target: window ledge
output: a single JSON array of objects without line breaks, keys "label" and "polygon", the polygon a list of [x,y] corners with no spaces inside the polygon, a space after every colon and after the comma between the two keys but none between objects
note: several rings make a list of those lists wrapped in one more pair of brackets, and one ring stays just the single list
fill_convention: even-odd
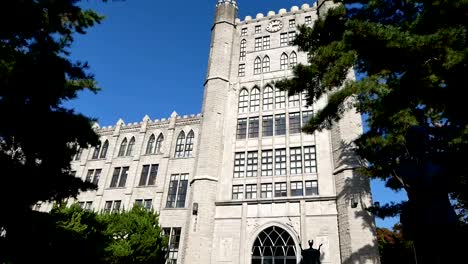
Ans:
[{"label": "window ledge", "polygon": [[119,190],[117,189],[123,190],[121,189],[126,189],[126,187],[109,187],[104,190],[117,190],[115,189]]},{"label": "window ledge", "polygon": [[243,203],[252,204],[266,204],[277,203],[296,202],[303,201],[303,200],[307,202],[310,201],[336,201],[337,197],[335,196],[328,196],[312,195],[310,196],[302,196],[286,197],[268,198],[246,199],[242,200],[224,201],[215,202],[216,207],[217,206],[221,206],[242,205]]}]

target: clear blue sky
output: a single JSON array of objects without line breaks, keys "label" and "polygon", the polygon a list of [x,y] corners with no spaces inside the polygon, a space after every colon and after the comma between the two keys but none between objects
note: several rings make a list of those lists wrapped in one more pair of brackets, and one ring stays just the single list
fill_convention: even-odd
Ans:
[{"label": "clear blue sky", "polygon": [[[79,98],[68,105],[88,116],[96,118],[101,126],[114,125],[120,117],[126,122],[140,122],[146,113],[153,119],[167,118],[175,109],[180,115],[200,113],[203,94],[203,84],[205,79],[210,40],[210,30],[212,25],[215,5],[217,0],[170,1],[154,0],[111,0],[107,3],[97,0],[86,0],[80,4],[85,8],[90,8],[107,17],[102,23],[89,30],[86,35],[76,37],[72,52],[73,58],[88,62],[102,91],[96,95],[85,92],[80,94]],[[316,1],[294,0],[238,0],[240,18],[250,15],[254,17],[258,13],[266,13],[271,10],[278,12],[282,8],[290,9],[294,5],[300,6],[304,3],[312,4]],[[380,183],[372,183],[374,200],[383,202],[394,199],[395,195]],[[388,227],[394,225],[395,219],[377,220],[377,225]],[[395,199],[401,199],[402,195],[397,195]]]}]

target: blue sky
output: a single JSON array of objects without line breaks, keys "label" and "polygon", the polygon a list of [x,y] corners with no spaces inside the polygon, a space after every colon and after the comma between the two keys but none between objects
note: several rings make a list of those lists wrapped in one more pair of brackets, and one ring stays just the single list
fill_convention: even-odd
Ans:
[{"label": "blue sky", "polygon": [[[80,94],[78,99],[67,104],[85,115],[96,118],[101,126],[114,125],[120,117],[126,122],[139,122],[147,114],[153,119],[167,118],[175,109],[180,115],[200,113],[203,96],[203,84],[205,79],[210,40],[210,30],[212,25],[215,5],[217,0],[188,1],[134,0],[111,0],[107,3],[97,0],[85,0],[80,4],[85,8],[90,8],[107,17],[102,23],[89,30],[86,35],[77,35],[72,50],[72,58],[88,62],[102,91],[96,95],[86,92]],[[290,9],[294,5],[300,6],[304,3],[312,4],[316,1],[278,0],[238,0],[240,18],[250,15],[254,17],[258,13],[266,13],[271,10],[278,12],[282,8]],[[384,202],[395,198],[400,199],[405,196],[395,194],[380,183],[372,182],[374,200]],[[377,220],[377,225],[388,227],[395,223],[395,219]]]}]

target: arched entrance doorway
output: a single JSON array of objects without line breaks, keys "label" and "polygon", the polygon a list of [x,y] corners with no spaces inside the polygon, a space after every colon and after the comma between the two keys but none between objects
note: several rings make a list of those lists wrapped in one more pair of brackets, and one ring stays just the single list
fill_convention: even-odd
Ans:
[{"label": "arched entrance doorway", "polygon": [[288,232],[283,229],[276,226],[272,226],[260,232],[253,245],[252,252],[252,264],[297,264],[295,242]]}]

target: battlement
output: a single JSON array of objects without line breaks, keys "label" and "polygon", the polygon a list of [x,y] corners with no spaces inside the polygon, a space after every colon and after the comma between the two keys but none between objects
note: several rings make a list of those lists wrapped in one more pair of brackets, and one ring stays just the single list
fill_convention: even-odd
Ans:
[{"label": "battlement", "polygon": [[258,13],[254,18],[251,16],[247,16],[242,20],[238,18],[236,20],[236,24],[239,24],[252,23],[277,17],[281,17],[291,15],[297,13],[303,12],[312,11],[317,9],[317,3],[315,3],[311,6],[308,4],[303,4],[300,8],[297,6],[293,6],[291,7],[289,12],[287,11],[288,10],[283,8],[278,11],[278,14],[274,11],[269,11],[266,16],[262,13]]},{"label": "battlement", "polygon": [[162,127],[169,126],[172,122],[176,126],[190,124],[195,124],[200,123],[202,115],[200,113],[196,114],[186,115],[180,116],[174,111],[169,118],[164,118],[151,120],[151,118],[147,115],[145,115],[141,122],[125,123],[121,118],[117,121],[116,125],[110,126],[105,126],[101,127],[98,123],[93,123],[93,129],[99,134],[104,134],[118,130],[122,131],[131,130],[139,130],[145,127],[153,128],[158,127]]},{"label": "battlement", "polygon": [[218,2],[216,6],[218,7],[220,5],[235,5],[233,6],[237,7],[237,1],[235,0],[218,0]]}]

